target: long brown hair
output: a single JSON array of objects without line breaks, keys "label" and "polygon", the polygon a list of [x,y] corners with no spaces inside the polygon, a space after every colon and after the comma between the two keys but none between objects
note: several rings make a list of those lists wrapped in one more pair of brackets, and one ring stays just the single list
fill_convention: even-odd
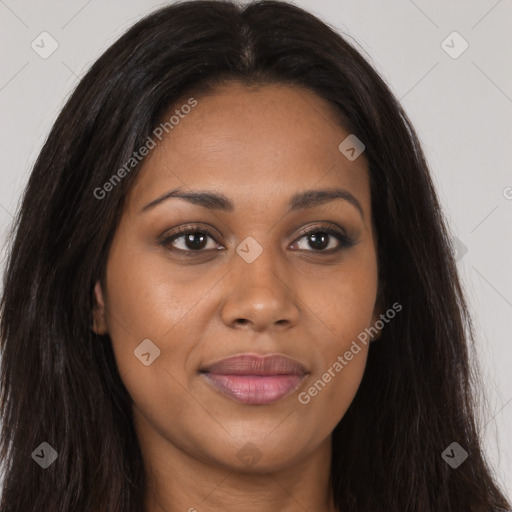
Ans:
[{"label": "long brown hair", "polygon": [[[481,387],[474,362],[473,327],[460,285],[448,232],[418,139],[403,110],[379,75],[345,39],[312,15],[295,6],[275,1],[260,1],[242,7],[228,1],[194,1],[170,5],[142,19],[105,52],[82,79],[56,121],[32,171],[14,224],[1,304],[1,458],[5,475],[0,507],[3,512],[51,511],[60,512],[141,512],[146,481],[131,411],[131,401],[117,370],[109,337],[95,335],[91,329],[94,282],[103,278],[109,247],[123,208],[123,200],[141,168],[139,164],[101,200],[95,192],[143,145],[168,107],[191,90],[233,80],[247,84],[284,83],[305,86],[330,102],[342,125],[364,142],[370,173],[373,221],[378,235],[379,280],[385,307],[398,301],[403,308],[370,349],[363,381],[349,409],[334,431],[331,478],[336,505],[343,511],[489,512],[511,509],[486,463],[477,430],[475,394]],[[43,470],[30,456],[45,441],[59,453],[55,463]],[[470,455],[457,469],[450,467],[440,454],[455,441]]]}]

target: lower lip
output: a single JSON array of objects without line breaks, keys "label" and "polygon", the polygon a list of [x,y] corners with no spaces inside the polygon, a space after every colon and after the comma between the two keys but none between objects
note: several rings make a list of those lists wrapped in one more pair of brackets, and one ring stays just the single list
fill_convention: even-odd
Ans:
[{"label": "lower lip", "polygon": [[284,375],[261,376],[251,375],[228,375],[207,373],[203,373],[209,383],[213,385],[217,390],[243,404],[258,405],[263,405],[273,403],[289,394],[298,388],[304,376],[288,374]]}]

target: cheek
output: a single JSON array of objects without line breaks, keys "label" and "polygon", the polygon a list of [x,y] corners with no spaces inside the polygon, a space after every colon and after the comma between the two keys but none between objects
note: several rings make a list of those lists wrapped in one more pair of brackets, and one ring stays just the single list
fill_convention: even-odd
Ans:
[{"label": "cheek", "polygon": [[[199,300],[201,296],[201,287],[192,286],[177,266],[170,265],[167,260],[154,254],[158,249],[143,247],[133,234],[125,234],[112,242],[107,268],[108,312],[111,335],[114,342],[128,338],[141,341],[147,338],[159,339],[183,319]],[[208,276],[204,281],[209,281]]]},{"label": "cheek", "polygon": [[323,335],[316,336],[316,363],[305,387],[296,397],[305,416],[323,418],[322,422],[318,426],[318,434],[327,436],[341,420],[355,397],[364,373],[369,346],[369,338],[365,331],[368,327],[373,308],[373,297],[362,294],[360,289],[352,293],[340,294],[336,295],[343,299],[325,312],[323,318],[331,329],[323,329]]},{"label": "cheek", "polygon": [[171,332],[186,314],[189,302],[181,287],[174,287],[172,277],[162,278],[159,268],[155,268],[155,261],[150,258],[146,258],[132,246],[114,239],[109,256],[106,280],[108,292],[107,320],[114,353],[121,376],[130,374],[130,379],[139,380],[139,386],[134,382],[134,393],[141,387],[154,386],[158,390],[160,376],[154,375],[158,368],[165,368],[169,353],[179,351],[179,344],[175,347],[163,347],[161,341],[165,334]]},{"label": "cheek", "polygon": [[356,394],[364,372],[370,339],[366,330],[371,325],[377,293],[377,268],[370,257],[367,262],[346,267],[336,278],[319,286],[311,287],[309,294],[313,312],[319,326],[315,336],[316,352],[318,357],[308,385],[297,398],[304,408],[326,418],[325,431],[333,428],[343,416]]},{"label": "cheek", "polygon": [[302,421],[302,428],[314,430],[316,437],[322,439],[327,438],[344,416],[355,396],[360,385],[366,362],[368,348],[362,346],[359,353],[353,356],[352,360],[343,364],[335,358],[317,374],[310,379],[306,388],[298,394],[297,399],[300,409],[300,417],[306,419],[306,422]]},{"label": "cheek", "polygon": [[150,407],[153,411],[165,411],[167,400],[172,396],[175,409],[181,404],[185,407],[190,401],[184,400],[184,390],[190,386],[190,377],[196,361],[192,361],[191,355],[198,340],[202,338],[207,321],[215,314],[215,307],[207,300],[207,294],[219,279],[211,273],[192,286],[189,277],[181,270],[173,268],[165,258],[156,258],[149,253],[139,250],[136,245],[114,240],[107,265],[108,315],[109,330],[117,366],[125,385],[135,404],[140,404],[140,408]]},{"label": "cheek", "polygon": [[323,335],[318,337],[322,344],[323,353],[333,356],[344,352],[353,340],[371,324],[377,297],[377,265],[372,255],[361,255],[365,258],[355,258],[327,278],[306,284],[307,288],[304,293],[311,305],[310,310],[322,326]]}]

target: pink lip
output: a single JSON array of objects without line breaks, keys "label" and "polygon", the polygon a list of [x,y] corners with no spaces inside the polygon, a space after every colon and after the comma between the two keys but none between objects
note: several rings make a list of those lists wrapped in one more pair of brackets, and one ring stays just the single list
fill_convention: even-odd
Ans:
[{"label": "pink lip", "polygon": [[222,393],[244,404],[259,405],[270,404],[282,398],[297,389],[303,379],[308,373],[302,364],[295,360],[285,356],[279,355],[258,356],[258,355],[245,354],[221,360],[201,370],[208,383]]}]

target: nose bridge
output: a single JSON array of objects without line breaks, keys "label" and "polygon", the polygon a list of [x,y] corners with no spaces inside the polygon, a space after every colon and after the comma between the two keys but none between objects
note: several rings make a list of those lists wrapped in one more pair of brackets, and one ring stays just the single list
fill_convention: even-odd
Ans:
[{"label": "nose bridge", "polygon": [[283,276],[283,269],[278,251],[267,243],[263,246],[258,243],[255,239],[249,237],[237,247],[237,254],[234,258],[234,264],[240,271],[239,279],[249,284],[253,290],[270,291],[275,295],[278,291],[273,288],[281,288]]},{"label": "nose bridge", "polygon": [[[287,325],[295,323],[298,317],[298,311],[296,297],[292,290],[292,283],[288,282],[289,277],[279,255],[279,249],[263,245],[251,237],[247,237],[236,249],[236,254],[233,254],[231,281],[222,309],[223,320],[227,325],[250,324],[255,330],[262,330],[277,325]],[[267,242],[270,237],[264,238]]]}]

